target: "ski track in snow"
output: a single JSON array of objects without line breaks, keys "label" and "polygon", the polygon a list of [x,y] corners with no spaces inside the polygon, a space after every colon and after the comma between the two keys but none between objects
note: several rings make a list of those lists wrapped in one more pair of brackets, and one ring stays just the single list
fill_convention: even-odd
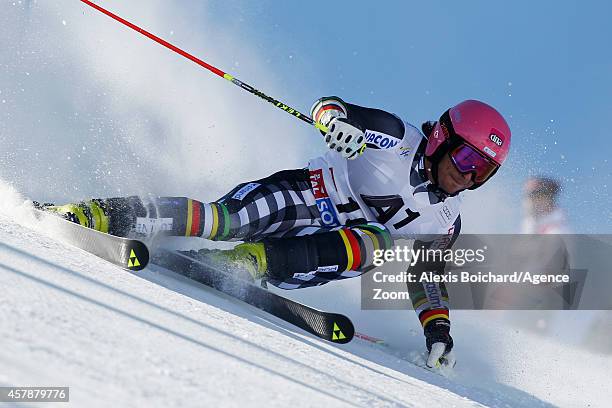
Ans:
[{"label": "ski track in snow", "polygon": [[71,403],[80,406],[200,406],[221,403],[226,406],[258,405],[325,406],[483,406],[523,406],[546,405],[518,390],[502,393],[467,388],[357,340],[346,346],[336,346],[317,339],[238,301],[188,281],[160,268],[152,267],[139,276],[124,271],[80,250],[73,249],[0,216],[0,285],[3,289],[0,304],[2,346],[0,350],[0,384],[27,386],[71,386]]}]

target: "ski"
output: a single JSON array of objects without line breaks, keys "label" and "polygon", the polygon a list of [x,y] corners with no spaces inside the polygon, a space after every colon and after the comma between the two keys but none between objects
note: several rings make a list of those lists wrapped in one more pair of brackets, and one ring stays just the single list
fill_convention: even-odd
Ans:
[{"label": "ski", "polygon": [[80,225],[65,219],[57,215],[36,208],[33,209],[35,217],[40,221],[45,223],[53,232],[53,237],[61,241],[90,253],[122,268],[131,271],[138,271],[144,269],[147,265],[149,261],[149,252],[147,246],[139,240],[119,237],[97,231]]},{"label": "ski", "polygon": [[343,344],[351,341],[355,332],[354,327],[350,319],[343,315],[318,310],[276,294],[252,283],[216,269],[190,256],[188,252],[171,251],[160,248],[153,257],[152,263],[165,268],[231,296],[279,318],[320,338],[335,343]]}]

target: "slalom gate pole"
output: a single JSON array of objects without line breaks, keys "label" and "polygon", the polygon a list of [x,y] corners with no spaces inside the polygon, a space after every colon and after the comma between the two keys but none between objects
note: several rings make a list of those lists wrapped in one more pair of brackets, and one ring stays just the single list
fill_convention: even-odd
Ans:
[{"label": "slalom gate pole", "polygon": [[108,16],[147,37],[208,70],[213,73],[227,80],[252,94],[257,96],[267,101],[286,112],[299,119],[313,126],[326,133],[329,130],[325,126],[312,120],[309,116],[301,113],[295,109],[267,95],[262,92],[230,75],[166,41],[118,16],[96,4],[89,0],[81,0],[82,2]]}]

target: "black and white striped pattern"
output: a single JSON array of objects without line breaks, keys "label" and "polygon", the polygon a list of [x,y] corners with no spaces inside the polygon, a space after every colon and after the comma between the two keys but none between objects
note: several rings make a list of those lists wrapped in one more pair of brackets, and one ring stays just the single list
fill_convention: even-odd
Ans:
[{"label": "black and white striped pattern", "polygon": [[[229,240],[257,241],[266,237],[284,237],[313,234],[322,228],[315,199],[311,188],[309,174],[307,169],[297,169],[278,172],[268,177],[249,183],[241,184],[217,201],[227,207],[231,221]],[[325,231],[330,229],[322,227]]]}]

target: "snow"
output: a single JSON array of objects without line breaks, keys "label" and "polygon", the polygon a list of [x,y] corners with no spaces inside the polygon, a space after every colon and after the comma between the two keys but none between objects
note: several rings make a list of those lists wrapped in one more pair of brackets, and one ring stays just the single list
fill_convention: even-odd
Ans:
[{"label": "snow", "polygon": [[395,369],[395,359],[375,350],[368,351],[378,362],[370,361],[353,353],[350,347],[338,347],[313,338],[252,308],[207,289],[198,287],[153,268],[140,276],[130,274],[90,255],[67,247],[3,217],[0,221],[0,284],[3,289],[0,305],[2,347],[0,351],[0,382],[4,385],[66,385],[71,387],[71,402],[78,406],[130,405],[135,406],[204,406],[221,403],[225,406],[262,405],[275,406],[349,405],[370,406],[418,406],[433,404],[456,406],[480,406],[473,401],[409,375],[416,368],[408,366],[406,372]]},{"label": "snow", "polygon": [[[0,218],[0,282],[4,289],[0,307],[2,319],[0,361],[4,369],[0,375],[0,383],[8,385],[69,385],[72,389],[72,401],[78,405],[105,406],[111,403],[157,406],[180,406],[221,403],[233,405],[258,404],[309,406],[313,403],[341,405],[392,406],[444,403],[459,406],[474,406],[472,402],[443,388],[432,385],[408,373],[422,370],[408,364],[402,371],[396,359],[370,347],[355,353],[359,346],[338,347],[313,338],[248,306],[154,267],[140,275],[132,275],[86,253],[68,247],[4,217]],[[9,207],[21,201],[17,193],[5,187],[4,211],[8,209],[23,222],[28,222],[26,206]],[[432,379],[436,375],[424,372],[419,376]]]},{"label": "snow", "polygon": [[412,311],[361,311],[354,301],[358,296],[359,279],[349,279],[338,285],[285,293],[319,307],[348,314],[360,332],[386,340],[383,347],[357,339],[343,347],[322,341],[258,310],[154,265],[137,274],[130,274],[91,255],[55,241],[44,225],[38,225],[30,219],[28,209],[18,193],[0,182],[3,199],[0,210],[0,318],[3,323],[0,327],[0,385],[50,385],[71,387],[71,401],[78,406],[207,406],[211,404],[265,406],[357,405],[362,406],[490,406],[494,407],[573,406],[606,406],[611,395],[601,381],[612,368],[612,360],[497,323],[493,312],[453,312],[453,319],[459,366],[445,377],[414,365],[423,361],[423,339]]}]

